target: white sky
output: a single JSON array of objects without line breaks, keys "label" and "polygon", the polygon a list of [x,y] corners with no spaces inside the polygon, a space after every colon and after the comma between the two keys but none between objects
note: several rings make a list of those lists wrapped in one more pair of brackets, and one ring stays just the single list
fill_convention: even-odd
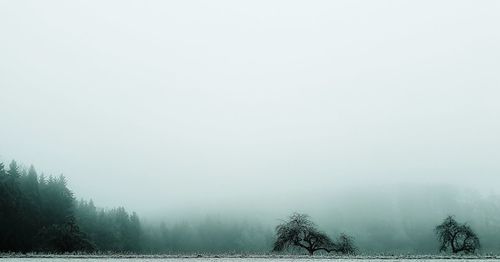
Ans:
[{"label": "white sky", "polygon": [[391,183],[445,183],[494,190],[500,182],[500,1],[122,1],[4,1],[0,6],[0,161],[15,159],[25,164],[33,163],[38,170],[54,174],[64,173],[78,197],[92,198],[101,206],[124,206],[141,211],[178,206],[212,208],[276,200],[284,203],[300,196],[322,195],[335,190]]}]

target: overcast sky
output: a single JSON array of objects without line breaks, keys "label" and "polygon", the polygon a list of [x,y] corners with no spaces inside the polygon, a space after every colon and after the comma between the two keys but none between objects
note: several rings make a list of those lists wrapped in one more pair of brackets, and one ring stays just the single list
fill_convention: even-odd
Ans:
[{"label": "overcast sky", "polygon": [[403,183],[449,184],[494,190],[500,182],[500,3],[496,1],[99,1],[6,1],[0,1],[0,158],[4,163],[13,159],[49,174],[64,174],[77,197],[92,198],[100,206],[124,206],[144,212],[181,205],[192,208],[255,204],[271,199],[285,203],[301,196],[319,196],[334,191]]}]

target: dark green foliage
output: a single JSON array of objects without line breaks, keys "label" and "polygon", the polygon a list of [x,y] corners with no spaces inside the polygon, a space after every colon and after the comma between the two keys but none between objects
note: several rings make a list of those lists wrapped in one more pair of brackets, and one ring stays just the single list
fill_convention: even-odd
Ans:
[{"label": "dark green foliage", "polygon": [[440,244],[440,251],[447,251],[449,247],[453,253],[457,253],[462,252],[466,254],[475,253],[476,250],[480,248],[480,243],[479,239],[473,230],[466,224],[459,224],[452,216],[448,216],[441,224],[437,226],[435,230],[439,240]]},{"label": "dark green foliage", "polygon": [[82,200],[76,205],[76,216],[78,224],[81,225],[82,231],[86,233],[95,245],[99,251],[132,252],[136,253],[141,251],[141,239],[142,231],[139,218],[135,212],[129,215],[123,207],[109,210],[102,209],[98,210],[94,205],[92,201],[87,202]]},{"label": "dark green foliage", "polygon": [[87,238],[86,234],[82,233],[73,218],[62,224],[53,224],[47,227],[42,228],[38,234],[36,240],[37,246],[36,250],[40,251],[62,253],[77,251],[87,251],[87,252],[95,250],[94,246]]},{"label": "dark green foliage", "polygon": [[12,250],[14,249],[19,250],[23,249],[23,244],[16,233],[19,228],[17,221],[22,215],[21,212],[21,204],[22,196],[20,191],[16,165],[14,161],[10,166],[14,168],[14,169],[5,170],[4,165],[0,163],[0,210],[2,211],[0,214],[0,246],[2,250]]},{"label": "dark green foliage", "polygon": [[72,192],[66,186],[66,182],[64,177],[55,178],[50,176],[47,181],[43,178],[39,180],[36,172],[32,165],[28,170],[19,167],[13,160],[6,171],[4,165],[0,163],[0,251],[7,252],[25,252],[39,250],[54,252],[66,252],[82,250],[88,251],[93,250],[93,246],[86,238],[85,234],[80,231],[74,220],[74,200]]},{"label": "dark green foliage", "polygon": [[[272,232],[263,226],[224,221],[220,219],[208,217],[199,223],[181,222],[168,227],[163,223],[158,227],[151,226],[144,228],[141,224],[139,217],[136,213],[129,214],[124,208],[104,209],[97,208],[92,201],[76,201],[63,176],[58,177],[38,175],[34,167],[22,168],[13,161],[7,170],[0,162],[0,252],[30,252],[34,251],[59,253],[79,251],[89,252],[100,251],[104,252],[139,253],[237,253],[263,252],[272,244]],[[319,243],[330,243],[327,236],[317,231],[309,233],[309,240]]]},{"label": "dark green foliage", "polygon": [[0,162],[0,252],[27,252],[32,251],[55,252],[60,253],[78,251],[102,251],[141,252],[142,231],[139,218],[136,213],[129,214],[122,208],[107,210],[97,210],[92,201],[81,201],[77,204],[72,193],[67,187],[65,176],[54,177],[50,175],[47,179],[43,174],[39,179],[35,168],[31,165],[28,169],[20,168],[15,161],[11,161],[8,171]]}]

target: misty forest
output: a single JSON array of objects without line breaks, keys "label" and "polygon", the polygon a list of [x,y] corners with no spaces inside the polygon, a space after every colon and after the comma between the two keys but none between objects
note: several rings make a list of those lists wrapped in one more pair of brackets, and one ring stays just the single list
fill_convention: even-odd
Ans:
[{"label": "misty forest", "polygon": [[[388,220],[367,219],[357,230],[342,223],[342,211],[329,217],[327,225],[339,226],[331,232],[340,232],[337,237],[324,231],[307,214],[293,213],[287,218],[278,220],[277,225],[226,220],[211,216],[195,223],[183,221],[167,226],[164,220],[158,224],[141,222],[137,213],[128,211],[121,207],[106,209],[97,207],[92,200],[78,200],[68,187],[65,176],[46,176],[37,172],[33,166],[26,168],[13,161],[7,166],[0,164],[0,252],[41,252],[56,253],[79,252],[97,253],[108,252],[143,254],[267,254],[281,252],[292,254],[334,254],[338,255],[411,253],[416,254],[458,254],[495,253],[500,251],[500,243],[497,236],[500,232],[500,217],[490,215],[500,211],[499,199],[487,199],[475,198],[474,202],[464,203],[443,202],[437,204],[463,206],[461,217],[468,212],[480,220],[470,220],[471,224],[458,222],[453,215],[435,221],[433,225],[418,220],[430,220],[421,214],[414,218],[410,212],[396,219],[390,216]],[[351,214],[355,220],[361,219],[362,214]],[[429,199],[429,210],[437,199]],[[439,195],[444,197],[449,192]]]},{"label": "misty forest", "polygon": [[112,262],[298,262],[381,262],[500,261],[500,0],[144,0],[0,0],[0,262]]}]

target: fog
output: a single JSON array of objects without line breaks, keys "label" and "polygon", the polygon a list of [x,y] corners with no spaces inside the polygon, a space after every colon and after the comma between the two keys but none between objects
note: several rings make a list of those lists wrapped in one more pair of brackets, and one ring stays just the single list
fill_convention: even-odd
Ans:
[{"label": "fog", "polygon": [[[77,198],[92,199],[101,207],[124,206],[139,213],[148,221],[201,218],[208,214],[254,220],[271,225],[293,211],[307,212],[321,224],[339,226],[325,226],[328,231],[343,230],[360,231],[352,217],[383,218],[428,212],[428,199],[436,209],[428,217],[439,218],[453,212],[468,217],[463,205],[451,208],[445,197],[458,201],[454,192],[474,192],[474,199],[487,199],[499,194],[500,172],[500,102],[500,30],[500,2],[494,1],[134,1],[1,1],[0,9],[0,161],[7,162],[13,159],[49,174],[64,174]],[[442,192],[437,197],[429,196],[430,192]],[[404,208],[405,199],[413,200]]]}]

